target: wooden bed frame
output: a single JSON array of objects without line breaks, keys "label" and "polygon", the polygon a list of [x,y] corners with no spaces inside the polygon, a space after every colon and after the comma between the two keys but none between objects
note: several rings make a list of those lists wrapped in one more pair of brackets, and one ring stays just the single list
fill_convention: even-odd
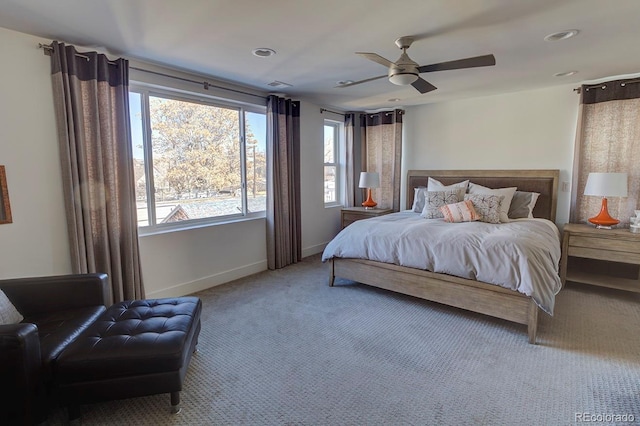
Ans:
[{"label": "wooden bed frame", "polygon": [[[495,285],[473,280],[412,268],[366,260],[350,258],[334,258],[329,261],[330,271],[330,285],[333,286],[335,277],[339,277],[428,300],[526,325],[528,329],[529,343],[535,344],[536,340],[538,307],[531,298],[518,292]],[[427,185],[428,176],[436,179],[446,185],[468,179],[473,182],[491,188],[511,187],[516,186],[521,191],[529,191],[541,193],[534,209],[534,216],[555,221],[559,174],[558,170],[409,170],[407,178],[407,210],[413,205],[414,188]]]}]

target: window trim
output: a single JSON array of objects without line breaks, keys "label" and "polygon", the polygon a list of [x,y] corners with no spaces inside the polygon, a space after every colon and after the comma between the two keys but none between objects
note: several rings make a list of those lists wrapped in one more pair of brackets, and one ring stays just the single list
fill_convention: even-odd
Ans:
[{"label": "window trim", "polygon": [[[266,106],[241,102],[209,96],[198,93],[140,82],[130,82],[129,92],[141,94],[142,133],[145,177],[147,181],[146,188],[148,219],[149,223],[154,223],[144,226],[138,226],[138,232],[141,236],[186,230],[263,218],[266,218],[266,210],[255,212],[248,212],[248,202],[246,168],[246,119],[245,114],[250,112],[267,116]],[[149,112],[149,96],[160,97],[173,100],[196,103],[215,107],[232,109],[238,111],[239,123],[240,160],[242,197],[241,195],[242,213],[211,217],[191,219],[177,222],[158,224],[155,209],[155,185],[153,173],[153,166],[151,136],[151,118]]]},{"label": "window trim", "polygon": [[324,168],[328,166],[331,167],[335,167],[336,172],[335,177],[335,201],[324,201],[324,190],[323,193],[324,208],[330,208],[338,206],[343,206],[344,202],[342,197],[344,192],[342,184],[344,180],[343,175],[344,174],[342,157],[343,135],[344,123],[335,120],[327,119],[323,119],[323,152],[324,150],[324,127],[328,126],[333,127],[334,136],[333,141],[334,162],[324,162],[324,151],[323,154],[323,176],[324,174]]}]

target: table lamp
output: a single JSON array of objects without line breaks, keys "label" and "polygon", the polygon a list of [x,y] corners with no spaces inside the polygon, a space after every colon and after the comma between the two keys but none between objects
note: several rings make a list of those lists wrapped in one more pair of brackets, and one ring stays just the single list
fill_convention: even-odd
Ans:
[{"label": "table lamp", "polygon": [[379,174],[376,172],[361,172],[360,176],[359,185],[360,188],[368,188],[368,198],[361,204],[366,209],[373,209],[377,204],[372,198],[372,188],[378,188],[380,185]]},{"label": "table lamp", "polygon": [[618,224],[619,220],[612,218],[608,212],[607,201],[607,197],[627,197],[627,173],[589,173],[585,188],[584,195],[591,196],[598,196],[602,197],[602,204],[600,212],[598,215],[587,220],[601,229],[611,229],[612,226]]}]

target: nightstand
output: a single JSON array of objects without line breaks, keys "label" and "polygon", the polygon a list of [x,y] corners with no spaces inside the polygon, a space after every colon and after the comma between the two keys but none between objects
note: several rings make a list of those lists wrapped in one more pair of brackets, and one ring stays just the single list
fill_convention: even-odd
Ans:
[{"label": "nightstand", "polygon": [[387,214],[392,213],[392,209],[380,209],[376,208],[372,209],[366,209],[363,207],[349,207],[341,209],[341,218],[342,228],[344,228],[350,224],[356,221],[373,217],[381,216]]},{"label": "nightstand", "polygon": [[[569,258],[573,257],[634,265],[640,265],[640,234],[633,233],[624,228],[607,230],[603,229],[598,229],[591,225],[570,223],[564,225],[562,247],[562,254],[560,268],[560,274],[562,282],[570,281],[636,292],[640,292],[640,279],[637,272],[634,272],[635,278],[629,278],[599,273],[586,272],[580,268],[571,268]],[[615,264],[611,264],[613,268],[617,268]]]}]

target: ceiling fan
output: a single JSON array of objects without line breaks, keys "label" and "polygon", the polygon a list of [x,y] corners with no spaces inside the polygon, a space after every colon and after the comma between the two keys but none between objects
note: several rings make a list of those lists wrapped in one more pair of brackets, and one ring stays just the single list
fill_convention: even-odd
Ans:
[{"label": "ceiling fan", "polygon": [[392,62],[375,53],[363,52],[356,52],[356,54],[387,67],[389,74],[353,82],[347,82],[336,87],[343,88],[387,77],[391,83],[398,85],[411,85],[422,94],[438,89],[436,87],[419,76],[420,73],[488,66],[492,66],[496,63],[495,58],[492,54],[444,62],[428,65],[420,66],[414,61],[410,59],[406,52],[413,42],[414,38],[406,36],[398,38],[395,43],[403,52],[400,57],[396,62]]}]

